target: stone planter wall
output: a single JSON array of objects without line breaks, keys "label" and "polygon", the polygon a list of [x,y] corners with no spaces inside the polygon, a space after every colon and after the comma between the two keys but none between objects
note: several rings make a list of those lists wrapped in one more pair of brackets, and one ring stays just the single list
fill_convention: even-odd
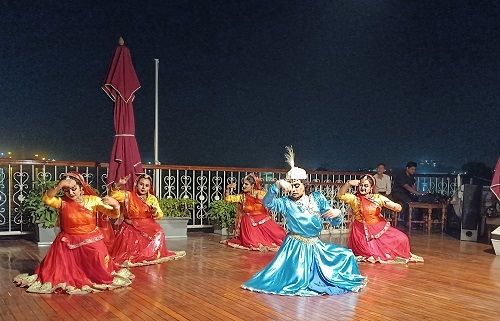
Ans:
[{"label": "stone planter wall", "polygon": [[233,228],[221,228],[217,226],[214,226],[214,234],[222,235],[223,236],[230,236],[234,234]]},{"label": "stone planter wall", "polygon": [[178,217],[167,217],[161,219],[157,221],[163,229],[165,233],[167,239],[182,238],[187,238],[187,225],[190,218]]},{"label": "stone planter wall", "polygon": [[38,246],[49,246],[52,244],[60,230],[61,229],[57,227],[51,228],[43,228],[39,226],[38,225],[35,229],[35,241],[37,242]]}]

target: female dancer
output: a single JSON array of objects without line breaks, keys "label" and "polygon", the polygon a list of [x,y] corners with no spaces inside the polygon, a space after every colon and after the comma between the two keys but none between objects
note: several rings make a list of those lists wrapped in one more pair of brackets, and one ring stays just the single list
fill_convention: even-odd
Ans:
[{"label": "female dancer", "polygon": [[[340,189],[337,196],[340,200],[346,202],[352,209],[354,216],[351,226],[351,233],[348,241],[348,245],[357,257],[358,261],[389,263],[423,262],[423,258],[415,255],[410,252],[410,246],[408,238],[404,233],[390,226],[390,223],[385,220],[381,213],[382,207],[398,212],[402,209],[401,205],[391,201],[386,197],[379,194],[373,194],[372,192],[375,185],[375,179],[370,175],[365,175],[359,180],[351,180],[345,183]],[[357,186],[357,193],[353,194],[347,193],[351,186]]]},{"label": "female dancer", "polygon": [[[332,209],[325,197],[320,192],[313,192],[307,196],[304,184],[308,178],[305,170],[294,166],[292,148],[288,148],[287,160],[292,168],[286,175],[286,180],[279,180],[271,186],[263,201],[264,205],[270,210],[282,213],[286,218],[288,234],[275,257],[267,266],[242,285],[244,289],[271,294],[309,296],[326,294],[331,295],[344,293],[350,291],[357,292],[365,286],[367,279],[360,274],[356,260],[351,250],[342,247],[334,244],[325,244],[318,238],[323,227],[323,219],[329,220],[332,225],[339,225],[341,221],[339,217],[341,211]],[[278,197],[279,189],[286,193],[290,193],[290,196]]]},{"label": "female dancer", "polygon": [[113,248],[111,254],[115,262],[123,266],[131,267],[162,263],[167,261],[174,260],[185,256],[185,251],[180,251],[176,252],[168,251],[166,244],[165,235],[161,227],[155,220],[161,218],[163,214],[157,199],[152,192],[152,177],[146,174],[142,174],[137,177],[132,191],[126,191],[120,190],[121,186],[125,185],[130,177],[121,178],[111,191],[111,197],[124,204],[124,220],[120,225],[116,234]]},{"label": "female dancer", "polygon": [[262,203],[265,193],[261,188],[260,180],[255,174],[249,174],[244,178],[242,187],[243,193],[236,195],[230,195],[231,190],[237,187],[235,183],[229,184],[226,191],[225,200],[231,202],[239,204],[235,225],[235,237],[229,240],[223,241],[223,243],[233,247],[251,250],[269,251],[277,251],[285,238],[286,234],[283,228],[274,221]]},{"label": "female dancer", "polygon": [[[15,277],[14,282],[21,286],[28,287],[26,292],[43,293],[64,292],[70,294],[83,294],[108,289],[113,289],[129,285],[133,276],[127,269],[118,270],[112,259],[104,242],[104,237],[97,224],[97,211],[112,218],[119,217],[120,206],[117,201],[109,197],[99,198],[78,172],[70,172],[53,188],[48,190],[43,197],[43,202],[49,206],[58,209],[59,222],[61,230],[54,241],[45,257],[36,269],[34,275],[22,274]],[[60,198],[55,195],[62,189],[65,197]]]}]

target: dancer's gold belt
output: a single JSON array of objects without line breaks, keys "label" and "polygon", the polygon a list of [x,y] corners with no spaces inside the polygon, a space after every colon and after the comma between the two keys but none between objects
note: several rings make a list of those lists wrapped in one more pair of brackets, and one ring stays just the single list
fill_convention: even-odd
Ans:
[{"label": "dancer's gold belt", "polygon": [[308,244],[313,244],[319,241],[319,238],[317,237],[307,237],[296,234],[287,234],[291,237],[303,243]]}]

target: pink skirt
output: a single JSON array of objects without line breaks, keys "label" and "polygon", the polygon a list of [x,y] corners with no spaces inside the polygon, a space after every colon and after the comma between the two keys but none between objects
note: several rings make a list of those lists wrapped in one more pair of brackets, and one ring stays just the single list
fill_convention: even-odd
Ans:
[{"label": "pink skirt", "polygon": [[380,233],[386,225],[387,221],[382,221],[373,225],[366,225],[370,236],[375,234],[376,238],[366,238],[363,222],[355,221],[351,224],[351,233],[348,240],[348,246],[358,258],[358,261],[364,261],[386,263],[397,263],[418,262],[423,262],[422,258],[412,254],[410,251],[410,245],[408,237],[402,232],[394,228],[389,226],[387,230],[377,237],[377,233]]},{"label": "pink skirt", "polygon": [[180,251],[176,252],[167,250],[165,235],[160,225],[151,218],[145,218],[143,219],[132,219],[130,224],[123,222],[120,226],[115,236],[114,245],[111,254],[114,261],[119,265],[128,267],[155,264],[177,259],[181,257],[185,256],[185,251]]},{"label": "pink skirt", "polygon": [[252,216],[244,214],[241,219],[239,235],[229,240],[222,242],[228,245],[237,248],[252,250],[258,250],[262,251],[264,250],[277,251],[282,243],[286,235],[286,233],[283,228],[279,225],[267,215],[256,215]]},{"label": "pink skirt", "polygon": [[24,287],[28,287],[27,291],[37,293],[52,293],[57,292],[73,294],[81,294],[130,285],[133,275],[125,269],[119,271],[109,254],[101,232],[97,230],[88,234],[74,235],[60,231],[43,260],[32,275],[22,274],[15,277],[13,282]]}]

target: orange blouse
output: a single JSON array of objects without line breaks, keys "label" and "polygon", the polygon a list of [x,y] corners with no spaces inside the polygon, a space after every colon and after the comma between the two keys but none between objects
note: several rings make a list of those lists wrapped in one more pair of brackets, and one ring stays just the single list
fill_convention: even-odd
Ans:
[{"label": "orange blouse", "polygon": [[262,199],[265,195],[265,191],[261,191],[259,190],[256,198],[245,194],[229,195],[226,196],[225,199],[228,202],[237,203],[241,203],[241,208],[244,213],[248,215],[260,215],[268,213],[263,204],[262,203]]},{"label": "orange blouse", "polygon": [[388,198],[379,194],[372,194],[369,199],[371,202],[370,206],[366,206],[362,209],[361,203],[359,199],[356,195],[350,193],[346,193],[339,197],[340,200],[347,203],[351,208],[354,215],[354,219],[360,222],[365,222],[370,225],[372,225],[385,220],[380,214],[381,208],[385,206],[386,202],[390,201]]},{"label": "orange blouse", "polygon": [[119,190],[111,190],[110,196],[117,200],[119,202],[125,204],[126,210],[124,216],[128,219],[150,218],[152,217],[156,219],[162,218],[164,214],[161,209],[159,205],[158,200],[155,196],[148,193],[146,200],[142,200],[136,192],[131,192]]},{"label": "orange blouse", "polygon": [[69,234],[85,234],[90,233],[97,229],[97,211],[112,218],[115,218],[119,216],[119,211],[114,209],[108,209],[99,197],[90,195],[84,195],[82,204],[65,197],[49,197],[46,193],[42,199],[45,204],[51,207],[58,209],[59,217],[59,222],[61,230]]}]

